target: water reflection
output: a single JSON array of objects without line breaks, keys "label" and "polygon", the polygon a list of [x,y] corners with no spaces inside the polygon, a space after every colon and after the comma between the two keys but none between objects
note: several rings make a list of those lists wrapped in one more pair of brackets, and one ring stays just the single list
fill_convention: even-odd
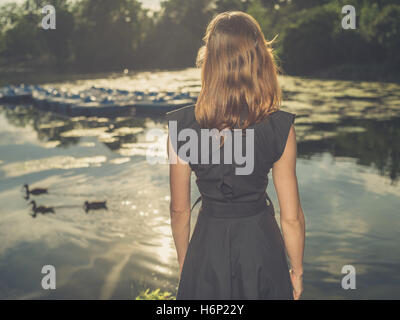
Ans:
[{"label": "water reflection", "polygon": [[[347,157],[357,159],[357,164],[376,167],[381,174],[390,178],[394,184],[398,179],[400,168],[400,146],[397,142],[400,137],[400,117],[396,116],[390,117],[380,115],[380,119],[364,118],[359,118],[351,115],[329,114],[313,114],[305,115],[303,111],[297,112],[296,125],[299,146],[298,151],[300,156],[306,158],[319,153],[328,152],[336,158]],[[93,142],[81,142],[81,137],[94,137],[112,151],[116,152],[126,157],[112,160],[116,164],[129,161],[128,156],[137,155],[146,155],[149,142],[138,143],[138,136],[144,133],[146,119],[138,117],[99,118],[91,117],[64,118],[54,114],[40,112],[29,106],[0,106],[0,112],[11,126],[24,128],[31,127],[36,133],[38,138],[46,148],[65,147],[72,144],[78,144],[83,147],[95,146]],[[76,158],[63,156],[19,162],[15,161],[8,165],[3,166],[3,170],[7,176],[21,175],[45,168],[55,168],[86,167],[92,165],[99,165],[107,160],[104,156]],[[163,121],[162,117],[156,117],[156,121]]]},{"label": "water reflection", "polygon": [[[138,292],[146,287],[159,288],[176,293],[178,265],[169,223],[168,165],[153,165],[146,161],[146,153],[153,144],[148,138],[149,130],[156,128],[166,134],[166,123],[162,116],[143,115],[113,118],[85,117],[66,118],[49,113],[40,112],[29,106],[0,106],[0,298],[54,298],[133,299]],[[397,244],[400,237],[398,213],[400,202],[399,169],[400,107],[399,86],[391,84],[305,80],[285,76],[281,80],[285,97],[283,109],[296,113],[296,128],[299,154],[298,171],[301,195],[307,221],[307,239],[305,265],[305,298],[400,298],[400,278],[397,274],[400,254]],[[133,76],[58,83],[51,86],[77,90],[94,85],[124,89],[189,90],[194,93],[199,89],[199,72],[191,69],[176,72],[144,73]],[[40,289],[41,266],[52,263],[57,269],[57,290],[49,292]],[[353,264],[357,271],[357,290],[345,291],[340,287],[342,265]],[[45,214],[33,219],[27,214],[32,211],[31,199],[39,206],[53,208],[56,214]],[[29,188],[48,188],[48,194],[34,195],[25,201],[23,184],[29,184]],[[91,203],[106,201],[108,209],[85,212],[84,201]],[[198,195],[193,178],[192,185],[193,199]],[[277,200],[270,184],[269,191],[275,204]],[[198,215],[196,209],[192,219],[192,229]],[[164,142],[158,150],[163,153]],[[155,157],[162,156],[154,150]]]},{"label": "water reflection", "polygon": [[357,159],[357,164],[370,167],[375,167],[381,175],[387,176],[394,183],[398,181],[400,170],[400,145],[398,142],[400,138],[400,117],[392,117],[394,118],[383,120],[364,119],[354,118],[344,118],[334,124],[319,123],[317,122],[307,127],[304,132],[300,131],[299,155],[305,158],[324,152],[329,152],[333,157],[338,158],[346,157],[350,158]]}]

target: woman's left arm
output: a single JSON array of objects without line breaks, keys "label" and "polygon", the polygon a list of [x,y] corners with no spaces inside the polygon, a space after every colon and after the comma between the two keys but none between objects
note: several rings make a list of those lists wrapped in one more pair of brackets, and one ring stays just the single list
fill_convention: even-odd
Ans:
[{"label": "woman's left arm", "polygon": [[[190,232],[190,220],[191,214],[190,205],[191,201],[190,196],[191,169],[188,163],[184,161],[177,156],[169,138],[168,137],[167,148],[170,161],[169,167],[170,171],[170,193],[171,197],[170,202],[170,212],[172,233],[176,247],[179,266],[181,273],[189,242]],[[171,161],[175,159],[177,161]]]}]

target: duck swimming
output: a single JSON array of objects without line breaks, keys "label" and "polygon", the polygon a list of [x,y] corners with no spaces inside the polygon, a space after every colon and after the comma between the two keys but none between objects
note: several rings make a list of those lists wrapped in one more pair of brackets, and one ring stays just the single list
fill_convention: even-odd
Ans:
[{"label": "duck swimming", "polygon": [[31,190],[30,191],[29,186],[30,185],[26,184],[24,186],[26,192],[25,199],[27,199],[28,200],[31,194],[36,196],[37,195],[46,194],[48,193],[48,189],[46,188],[35,188]]},{"label": "duck swimming", "polygon": [[35,218],[37,214],[45,214],[50,213],[55,214],[54,208],[50,207],[41,206],[37,206],[35,201],[33,200],[29,202],[32,206],[32,211],[33,211],[31,215]]},{"label": "duck swimming", "polygon": [[91,202],[85,201],[84,205],[84,209],[86,213],[90,210],[95,210],[104,209],[108,210],[106,203],[108,201],[95,202]]}]

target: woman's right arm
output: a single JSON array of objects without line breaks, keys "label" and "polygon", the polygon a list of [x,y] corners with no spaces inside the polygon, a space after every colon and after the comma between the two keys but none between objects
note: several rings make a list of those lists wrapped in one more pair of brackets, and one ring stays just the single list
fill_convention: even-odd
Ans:
[{"label": "woman's right arm", "polygon": [[296,171],[296,156],[297,152],[295,128],[291,126],[284,151],[280,159],[274,163],[272,170],[273,179],[278,198],[280,209],[280,222],[286,249],[289,257],[292,269],[290,274],[294,290],[294,299],[299,299],[303,289],[302,285],[303,265],[303,259],[305,239],[305,220],[303,211],[300,203]]}]

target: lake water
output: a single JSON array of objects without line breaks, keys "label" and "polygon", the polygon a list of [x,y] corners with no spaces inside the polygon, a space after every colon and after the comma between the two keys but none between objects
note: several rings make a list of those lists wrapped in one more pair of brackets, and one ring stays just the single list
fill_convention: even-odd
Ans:
[{"label": "lake water", "polygon": [[[165,134],[167,125],[163,117],[137,116],[129,118],[67,118],[37,111],[31,105],[0,106],[0,299],[133,299],[144,288],[160,288],[176,294],[178,278],[178,265],[169,223],[169,199],[168,166],[164,164],[150,164],[146,159],[146,152],[155,143],[145,135],[155,127]],[[304,299],[400,299],[400,217],[400,84],[312,80],[290,77],[280,77],[284,98],[282,109],[295,113],[299,156],[297,169],[301,199],[306,218],[307,237],[304,264]],[[95,86],[134,90],[200,91],[200,73],[195,68],[171,72],[146,72],[124,75],[111,74],[95,79],[54,83],[49,86],[73,91]],[[43,265],[53,265],[56,269],[57,290],[43,290],[41,285]],[[341,288],[342,268],[347,264],[356,268],[356,290],[345,290]],[[26,182],[31,186],[48,188],[49,194],[24,200],[22,187]],[[33,199],[39,204],[54,208],[55,214],[31,216],[29,201]],[[83,211],[85,201],[105,201],[109,210]],[[276,197],[272,183],[267,189],[276,205]],[[192,176],[193,201],[199,195]],[[197,217],[198,207],[192,215],[192,229]],[[158,149],[163,154],[164,140]]]}]

